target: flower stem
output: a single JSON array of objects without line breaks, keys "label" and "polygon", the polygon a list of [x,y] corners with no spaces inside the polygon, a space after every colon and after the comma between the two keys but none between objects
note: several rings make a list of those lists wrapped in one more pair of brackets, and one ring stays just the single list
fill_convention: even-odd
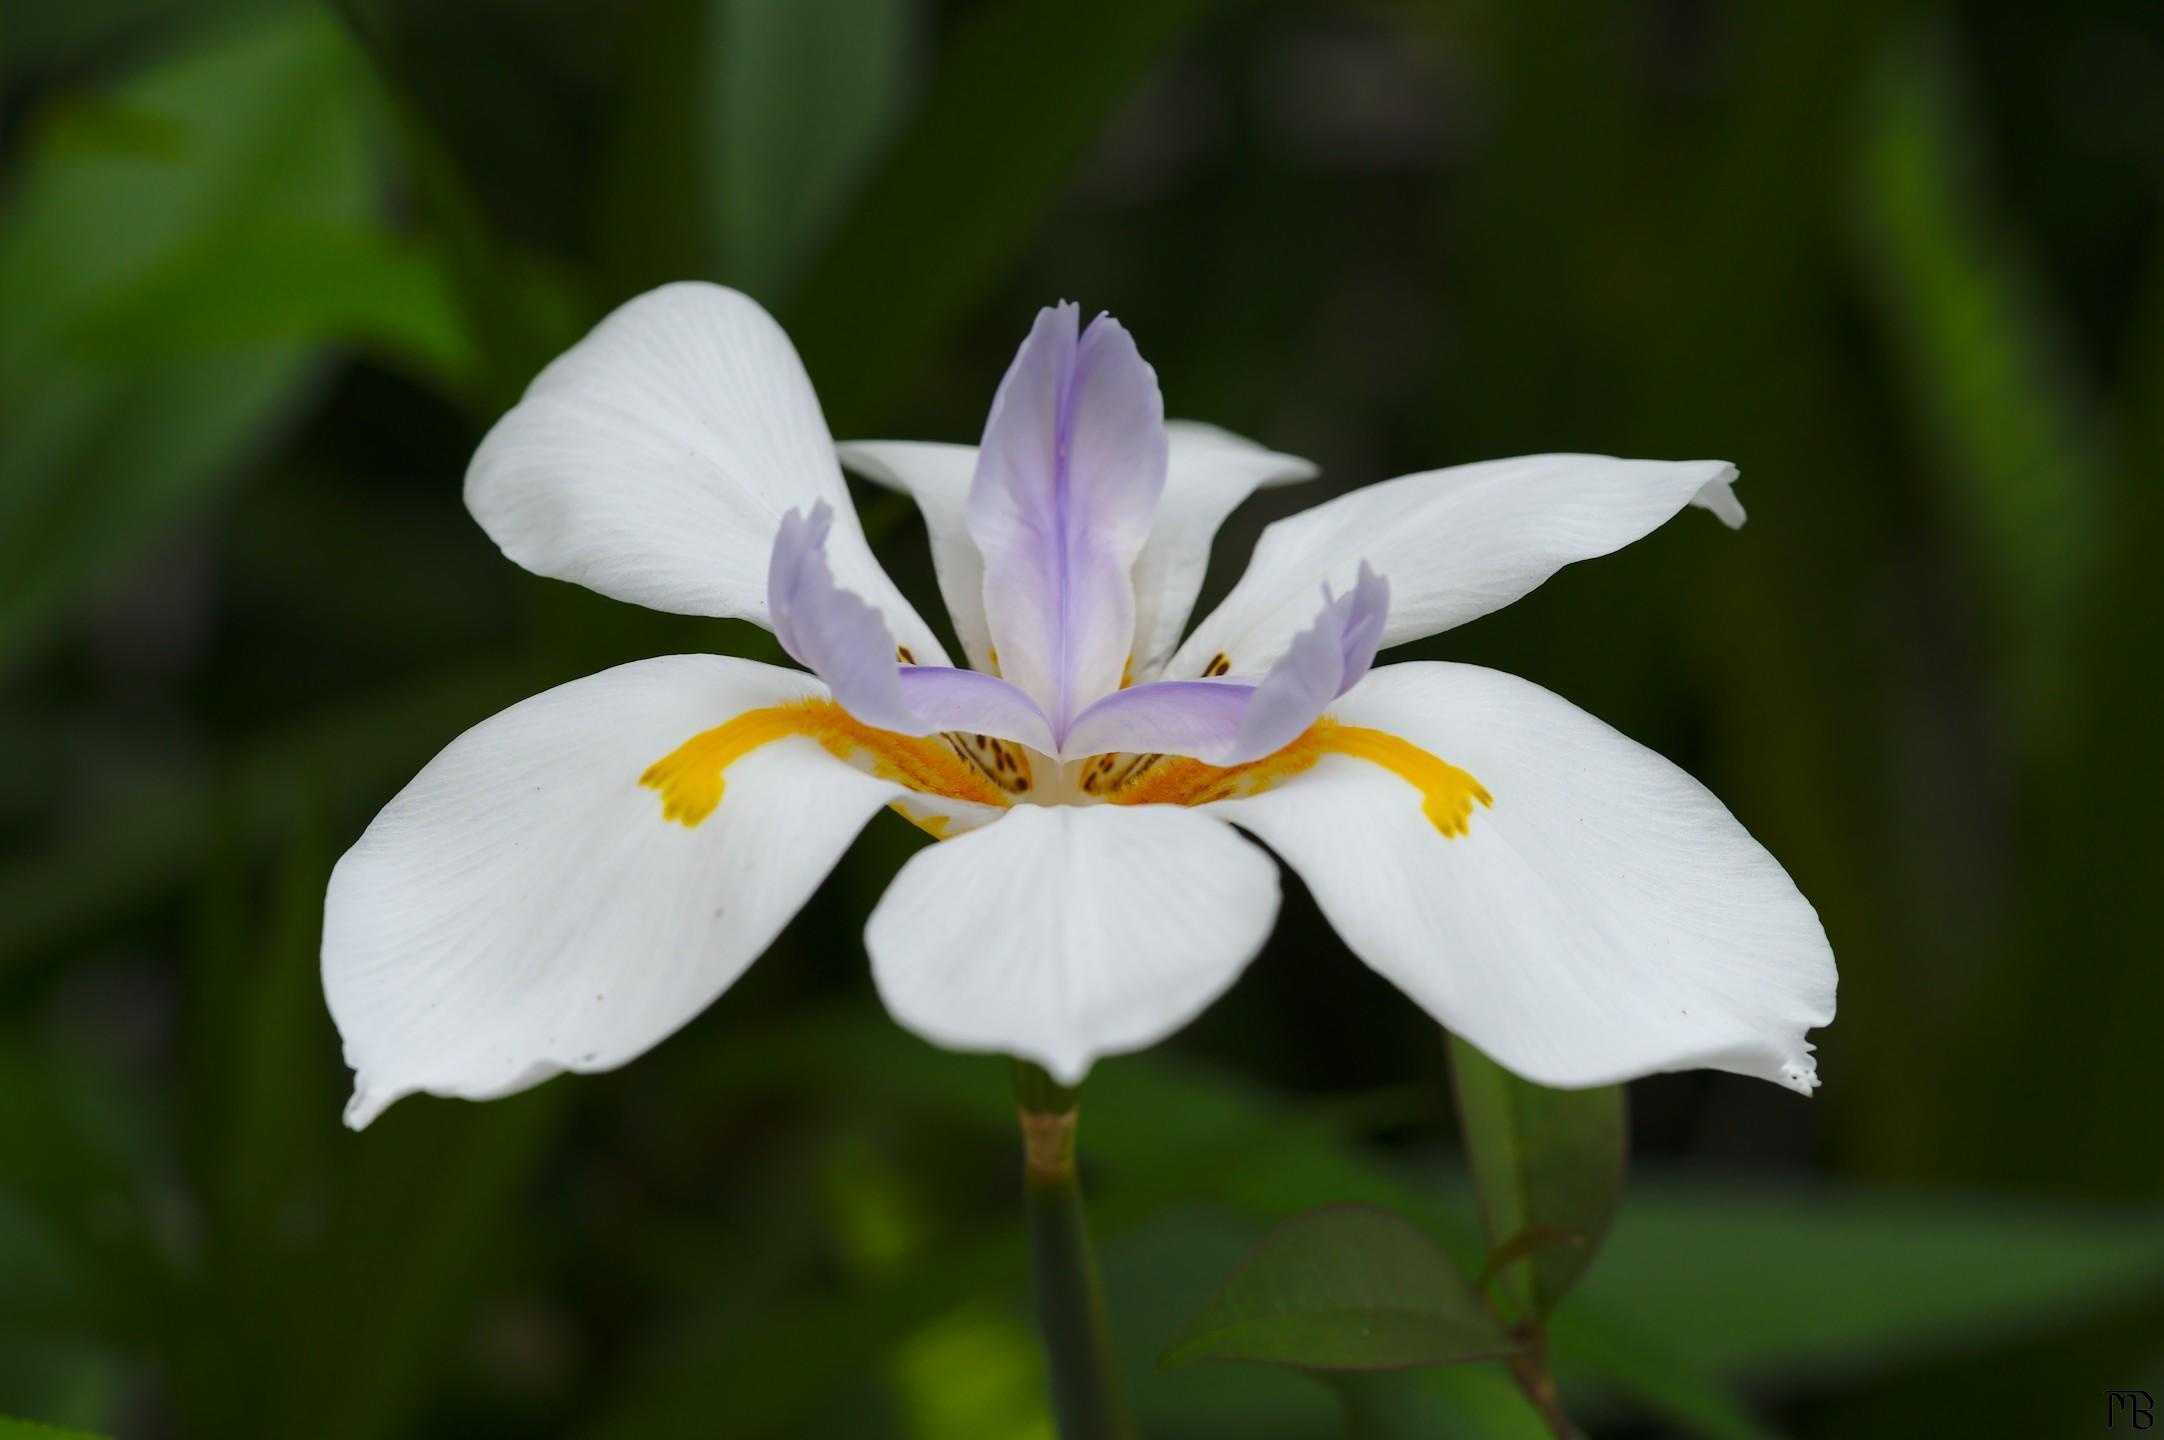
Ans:
[{"label": "flower stem", "polygon": [[1540,1413],[1556,1440],[1579,1440],[1580,1434],[1563,1408],[1559,1391],[1548,1366],[1545,1330],[1536,1326],[1530,1333],[1528,1349],[1510,1362],[1510,1369],[1529,1400]]},{"label": "flower stem", "polygon": [[1053,1408],[1061,1440],[1130,1440],[1136,1432],[1125,1408],[1104,1298],[1090,1241],[1076,1163],[1079,1092],[1057,1084],[1039,1067],[1017,1059],[1012,1069],[1025,1153],[1024,1178],[1034,1298],[1050,1376]]}]

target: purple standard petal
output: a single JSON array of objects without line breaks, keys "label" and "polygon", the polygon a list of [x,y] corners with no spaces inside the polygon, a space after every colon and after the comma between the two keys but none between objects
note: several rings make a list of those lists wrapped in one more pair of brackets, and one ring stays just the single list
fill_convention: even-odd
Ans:
[{"label": "purple standard petal", "polygon": [[1295,739],[1368,672],[1377,651],[1388,611],[1389,583],[1363,562],[1353,591],[1337,597],[1324,587],[1324,608],[1314,623],[1293,640],[1283,657],[1257,682],[1212,679],[1157,682],[1117,692],[1089,707],[1070,727],[1063,753],[1067,757],[1118,751],[1193,755],[1223,766],[1265,757]]},{"label": "purple standard petal", "polygon": [[877,609],[835,583],[824,547],[834,518],[832,508],[822,501],[807,516],[793,509],[782,518],[771,555],[768,578],[768,606],[775,633],[788,653],[829,685],[835,700],[859,722],[900,734],[920,736],[946,730],[960,730],[997,736],[1050,752],[1054,744],[1050,725],[1029,697],[996,677],[976,672],[902,664],[890,632]]},{"label": "purple standard petal", "polygon": [[1164,482],[1167,443],[1157,379],[1122,326],[1103,314],[1078,333],[1078,307],[1064,303],[1042,311],[999,387],[985,429],[969,499],[968,529],[984,559],[984,606],[1001,673],[1036,701],[1062,736],[1071,718],[1121,684],[1134,640],[1135,605],[1130,572],[1148,534]]}]

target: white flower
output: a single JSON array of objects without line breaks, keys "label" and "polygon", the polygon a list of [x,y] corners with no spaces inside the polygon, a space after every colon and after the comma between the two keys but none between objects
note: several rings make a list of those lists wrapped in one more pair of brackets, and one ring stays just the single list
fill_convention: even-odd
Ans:
[{"label": "white flower", "polygon": [[[611,1069],[650,1048],[721,994],[771,942],[874,813],[889,805],[942,838],[903,866],[865,935],[879,992],[900,1022],[941,1045],[1025,1056],[1072,1083],[1101,1055],[1146,1046],[1178,1028],[1224,991],[1267,937],[1278,905],[1278,870],[1248,831],[1300,872],[1348,946],[1447,1027],[1533,1080],[1572,1087],[1703,1065],[1808,1088],[1817,1082],[1805,1031],[1833,1017],[1835,966],[1815,913],[1773,858],[1694,779],[1543,689],[1489,669],[1435,662],[1368,669],[1377,649],[1424,637],[1511,602],[1567,563],[1626,545],[1694,501],[1739,524],[1729,464],[1543,455],[1421,473],[1362,489],[1270,526],[1229,599],[1181,641],[1217,526],[1255,488],[1310,477],[1312,466],[1203,425],[1165,424],[1155,376],[1118,323],[1045,309],[996,394],[981,447],[889,441],[835,446],[790,341],[750,299],[714,286],[681,283],[632,300],[546,369],[480,446],[466,481],[468,507],[508,556],[529,569],[658,609],[760,622],[812,673],[713,655],[674,656],[626,665],[535,696],[460,736],[387,806],[334,871],[327,899],[323,983],[357,1081],[346,1118],[359,1127],[404,1094],[499,1097],[561,1072]],[[836,458],[916,498],[970,669],[958,669],[875,562],[851,509]]]}]

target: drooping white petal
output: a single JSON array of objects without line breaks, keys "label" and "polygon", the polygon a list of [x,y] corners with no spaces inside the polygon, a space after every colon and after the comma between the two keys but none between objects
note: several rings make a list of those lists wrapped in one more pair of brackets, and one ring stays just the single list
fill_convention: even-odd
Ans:
[{"label": "drooping white petal", "polygon": [[[1133,674],[1139,680],[1152,679],[1177,644],[1205,575],[1212,540],[1225,518],[1255,489],[1307,480],[1318,472],[1311,462],[1275,451],[1211,425],[1191,421],[1167,420],[1166,483],[1149,534],[1132,568],[1136,613]],[[971,665],[989,670],[991,642],[983,606],[983,560],[967,530],[968,492],[977,461],[977,446],[914,441],[845,441],[837,447],[843,465],[866,479],[913,496],[923,513],[942,596]]]},{"label": "drooping white petal", "polygon": [[822,501],[808,516],[794,510],[785,516],[776,538],[769,574],[769,608],[777,635],[787,652],[832,687],[834,699],[860,722],[902,735],[921,736],[948,729],[988,734],[1047,751],[1054,746],[1050,724],[1028,695],[997,677],[980,672],[904,663],[879,611],[835,582],[825,551],[834,517],[831,507]]},{"label": "drooping white petal", "polygon": [[1167,481],[1147,540],[1133,568],[1136,609],[1134,672],[1137,679],[1155,679],[1176,649],[1202,586],[1214,537],[1229,513],[1257,489],[1309,480],[1319,472],[1312,462],[1273,451],[1215,426],[1188,421],[1168,421]]},{"label": "drooping white petal", "polygon": [[334,870],[326,901],[322,962],[325,992],[357,1079],[346,1119],[358,1129],[400,1096],[421,1092],[480,1099],[512,1093],[562,1071],[605,1071],[642,1053],[700,1012],[761,954],[879,807],[905,792],[847,765],[805,738],[775,739],[728,765],[721,803],[695,827],[664,818],[660,796],[640,783],[645,770],[692,738],[749,710],[826,694],[811,676],[736,658],[679,655],[628,664],[529,698],[458,737],[388,804]]},{"label": "drooping white petal", "polygon": [[898,640],[928,663],[945,663],[944,651],[875,561],[854,515],[816,396],[788,337],[754,300],[703,282],[664,286],[625,303],[540,373],[519,403],[490,429],[467,472],[467,506],[505,554],[527,569],[655,609],[768,623],[765,585],[769,553],[783,513],[826,501],[838,512],[831,557],[839,581],[884,612]]},{"label": "drooping white petal", "polygon": [[968,506],[968,529],[985,562],[984,609],[1000,672],[1036,700],[1060,734],[1079,710],[1121,685],[1132,649],[1135,610],[1131,571],[1146,539],[1164,481],[1167,444],[1156,377],[1123,327],[1104,314],[1080,329],[1076,306],[1065,303],[1042,311],[999,387],[987,421]]},{"label": "drooping white petal", "polygon": [[1230,985],[1270,932],[1279,901],[1276,867],[1259,848],[1199,812],[1166,806],[1023,807],[980,829],[920,852],[907,863],[872,914],[866,937],[880,994],[895,1019],[937,1044],[963,1050],[1006,1052],[1036,1061],[1064,1083],[1078,1083],[1096,1057],[1147,1046],[1182,1026]]},{"label": "drooping white petal", "polygon": [[1392,580],[1392,610],[1380,644],[1387,648],[1447,629],[1519,599],[1565,564],[1611,552],[1643,536],[1690,504],[1711,509],[1732,525],[1743,517],[1730,492],[1736,469],[1722,461],[1659,462],[1586,455],[1544,455],[1478,463],[1407,476],[1356,490],[1267,527],[1248,569],[1226,600],[1183,643],[1164,673],[1177,679],[1201,674],[1215,655],[1226,654],[1235,673],[1252,673],[1271,665],[1308,620],[1317,582],[1349,587],[1363,559]]},{"label": "drooping white petal", "polygon": [[1513,1070],[1541,1083],[1574,1088],[1676,1069],[1712,1068],[1763,1077],[1806,1092],[1818,1082],[1806,1031],[1832,1021],[1836,978],[1833,957],[1814,911],[1779,865],[1703,786],[1672,764],[1529,681],[1472,666],[1416,662],[1377,669],[1332,708],[1335,721],[1394,734],[1471,775],[1493,798],[1453,840],[1424,815],[1422,794],[1382,764],[1335,754],[1258,795],[1207,807],[1263,838],[1299,872],[1348,946],[1440,1021]]}]

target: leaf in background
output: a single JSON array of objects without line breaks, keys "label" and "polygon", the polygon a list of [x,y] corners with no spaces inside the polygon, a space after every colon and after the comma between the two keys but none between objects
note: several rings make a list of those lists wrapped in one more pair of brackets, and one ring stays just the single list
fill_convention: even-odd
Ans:
[{"label": "leaf in background", "polygon": [[279,1383],[265,1388],[266,1436],[307,1435],[314,1440],[384,1440],[409,1432],[413,1414],[456,1349],[453,1343],[472,1297],[497,1259],[518,1200],[564,1114],[572,1092],[561,1084],[482,1104],[420,1100],[399,1106],[361,1135],[344,1138],[320,1241],[289,1277],[281,1361],[262,1372]]},{"label": "leaf in background", "polygon": [[228,1264],[261,1263],[290,1232],[296,1183],[314,1168],[315,1152],[342,1100],[323,1083],[323,1057],[336,1047],[324,1008],[318,963],[324,898],[333,857],[319,760],[317,773],[302,773],[289,796],[290,821],[278,831],[277,856],[257,924],[241,937],[240,964],[217,977],[225,983],[199,983],[188,998],[201,1014],[215,1006],[222,1053],[213,1057],[224,1069],[215,1159],[201,1183],[215,1242],[230,1250]]},{"label": "leaf in background", "polygon": [[2164,1284],[2164,1231],[2149,1213],[1898,1190],[1724,1185],[1641,1179],[1577,1305],[1566,1309],[1554,1321],[1553,1346],[1560,1366],[1581,1359],[1580,1324],[1611,1315],[1700,1369],[1736,1378],[1860,1377],[1954,1352],[2045,1334],[2154,1296]]},{"label": "leaf in background", "polygon": [[972,10],[945,44],[914,122],[866,186],[862,199],[807,274],[784,318],[812,374],[820,378],[822,404],[839,435],[873,425],[963,313],[1000,280],[1014,254],[1052,208],[1063,185],[1115,109],[1214,6],[1214,0],[1161,0],[1153,4],[1079,7],[1057,0],[1017,0]]},{"label": "leaf in background", "polygon": [[1326,1377],[1344,1408],[1347,1434],[1357,1440],[1553,1440],[1554,1431],[1500,1364],[1469,1364],[1390,1374],[1336,1373]]},{"label": "leaf in background", "polygon": [[1595,1257],[1620,1205],[1627,1155],[1625,1092],[1618,1086],[1572,1091],[1548,1089],[1513,1075],[1456,1035],[1448,1040],[1461,1126],[1480,1201],[1483,1227],[1506,1289],[1520,1313],[1544,1319],[1577,1282]]},{"label": "leaf in background", "polygon": [[[0,573],[10,577],[0,604],[0,667],[19,657],[40,630],[122,556],[236,481],[248,455],[305,392],[315,351],[301,342],[252,344],[124,364],[98,363],[71,350],[73,328],[108,300],[238,226],[249,224],[352,225],[366,216],[379,186],[368,153],[355,64],[332,22],[305,7],[219,34],[104,96],[50,114],[19,179],[0,242],[0,293],[7,294],[8,325],[0,331],[0,401],[11,433],[0,457]],[[155,328],[160,317],[138,312],[134,323]]]},{"label": "leaf in background", "polygon": [[9,1266],[9,1285],[0,1288],[0,1332],[25,1329],[54,1339],[80,1328],[120,1344],[148,1344],[169,1310],[177,1279],[159,1241],[150,1186],[125,1140],[124,1101],[94,1058],[40,1042],[12,1028],[0,1034],[0,1222],[0,1240],[21,1241],[31,1263]]},{"label": "leaf in background", "polygon": [[416,90],[417,77],[400,66],[401,48],[387,32],[377,8],[354,0],[332,0],[332,6],[366,59],[372,99],[384,115],[421,221],[440,251],[446,283],[480,360],[473,388],[461,397],[480,421],[488,423],[515,402],[537,370],[578,337],[582,324],[592,318],[567,277],[509,246],[496,231],[453,146],[430,125],[430,111]]},{"label": "leaf in background", "polygon": [[1589,1314],[1582,1295],[1556,1326],[1569,1328],[1563,1349],[1573,1390],[1619,1390],[1628,1394],[1637,1410],[1660,1420],[1680,1433],[1712,1440],[1774,1440],[1776,1433],[1759,1421],[1719,1378],[1682,1356],[1669,1340],[1619,1315]]},{"label": "leaf in background", "polygon": [[2012,662],[2021,717],[2056,739],[2066,723],[2064,669],[2078,596],[2101,556],[2108,481],[2091,401],[2072,362],[2074,348],[2036,270],[1992,210],[1975,151],[1981,129],[1969,118],[1947,32],[1922,28],[1887,45],[1869,99],[1853,180],[1855,253],[1918,420],[1952,520],[1990,581],[1996,620]]},{"label": "leaf in background", "polygon": [[259,736],[235,747],[238,758],[226,772],[214,765],[166,766],[150,776],[128,776],[126,785],[78,797],[65,828],[35,851],[0,869],[0,977],[194,877],[204,865],[211,817],[229,813],[249,838],[268,837],[289,814],[291,796],[327,769],[334,774],[339,815],[372,813],[433,752],[464,728],[539,686],[520,667],[463,667],[454,673],[329,711],[282,734]]},{"label": "leaf in background", "polygon": [[[2005,1206],[1968,1197],[1842,1187],[1807,1191],[1640,1180],[1576,1298],[1551,1321],[1550,1353],[1577,1411],[1658,1416],[1670,1430],[1714,1440],[1763,1440],[1764,1432],[1725,1388],[1733,1380],[1783,1377],[1824,1391],[1924,1358],[2060,1332],[2164,1285],[2164,1239],[2146,1211]],[[1462,1176],[1413,1178],[1379,1160],[1347,1134],[1343,1110],[1295,1106],[1285,1097],[1162,1052],[1124,1058],[1092,1075],[1089,1097],[1093,1226],[1105,1244],[1108,1290],[1129,1343],[1167,1335],[1202,1288],[1276,1215],[1352,1195],[1401,1210],[1464,1256],[1477,1255],[1477,1202]],[[1018,1224],[970,1228],[927,1250],[875,1289],[823,1294],[750,1323],[725,1311],[661,1333],[611,1407],[581,1434],[595,1440],[669,1433],[735,1405],[747,1434],[787,1433],[818,1399],[975,1294],[1005,1293],[1019,1303],[1027,1272]],[[807,1015],[769,1032],[694,1052],[678,1084],[686,1106],[729,1102],[763,1114],[778,1093],[805,1103],[882,1107],[879,1124],[905,1127],[935,1116],[1011,1144],[1013,1120],[1000,1060],[938,1052],[872,1011]],[[1163,1407],[1212,1370],[1134,1374],[1137,1403]],[[1425,1377],[1493,1369],[1476,1365],[1423,1373],[1420,1386],[1382,1385],[1383,1399],[1428,1396],[1442,1416],[1461,1400],[1427,1390]],[[1198,1210],[1205,1210],[1222,1251],[1197,1269]],[[1170,1245],[1151,1238],[1170,1224]]]},{"label": "leaf in background", "polygon": [[899,123],[911,46],[912,6],[904,0],[709,0],[696,102],[705,143],[705,202],[714,245],[714,276],[773,304],[786,293],[827,238]]},{"label": "leaf in background", "polygon": [[0,1416],[0,1440],[102,1440],[102,1438],[80,1431]]},{"label": "leaf in background", "polygon": [[67,337],[77,359],[107,369],[174,360],[221,349],[285,342],[328,342],[357,346],[410,369],[420,381],[452,393],[470,386],[477,357],[448,287],[442,263],[433,249],[369,225],[273,219],[221,229],[89,310]]},{"label": "leaf in background", "polygon": [[1376,1370],[1452,1364],[1507,1355],[1518,1347],[1484,1308],[1448,1257],[1419,1229],[1387,1210],[1338,1204],[1293,1217],[1276,1227],[1234,1271],[1165,1351],[1159,1363],[1169,1369],[1208,1360],[1238,1360],[1323,1370]]}]

